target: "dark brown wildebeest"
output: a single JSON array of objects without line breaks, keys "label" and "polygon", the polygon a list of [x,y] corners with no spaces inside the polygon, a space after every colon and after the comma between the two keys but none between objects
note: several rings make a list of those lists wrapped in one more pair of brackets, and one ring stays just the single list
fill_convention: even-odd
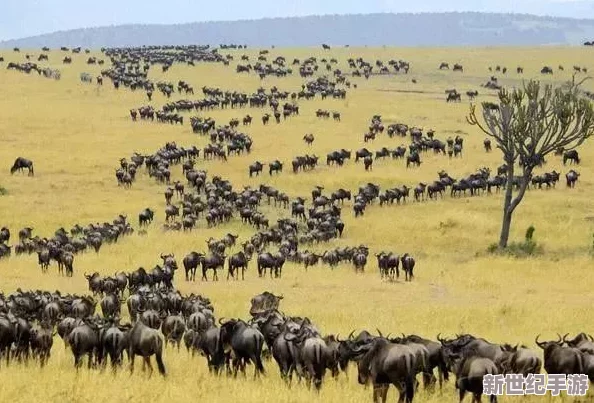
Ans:
[{"label": "dark brown wildebeest", "polygon": [[452,72],[453,71],[458,71],[463,72],[463,66],[460,64],[454,64]]},{"label": "dark brown wildebeest", "polygon": [[553,70],[552,68],[548,66],[544,66],[541,70],[541,74],[553,74]]},{"label": "dark brown wildebeest", "polygon": [[256,162],[250,165],[249,166],[249,175],[251,178],[253,173],[254,173],[258,176],[263,169],[263,166],[266,164],[263,164],[258,161],[256,161]]},{"label": "dark brown wildebeest", "polygon": [[239,279],[239,270],[241,267],[242,275],[242,280],[244,280],[244,274],[248,267],[248,263],[251,258],[247,257],[243,251],[241,251],[233,255],[228,257],[228,270],[227,281],[230,276],[235,279]]},{"label": "dark brown wildebeest", "polygon": [[50,254],[48,249],[45,248],[37,251],[38,257],[38,263],[41,267],[42,273],[46,273],[50,263]]},{"label": "dark brown wildebeest", "polygon": [[307,145],[311,146],[315,139],[313,134],[309,133],[304,136],[303,139],[307,144]]},{"label": "dark brown wildebeest", "polygon": [[158,330],[152,328],[144,324],[142,320],[138,320],[130,331],[128,336],[129,342],[128,347],[128,351],[130,363],[130,372],[134,372],[134,363],[135,355],[139,355],[143,357],[145,365],[146,363],[152,373],[153,369],[149,358],[154,354],[158,367],[159,373],[164,376],[166,375],[166,370],[162,358],[163,340]]},{"label": "dark brown wildebeest", "polygon": [[30,176],[34,176],[34,170],[33,163],[32,161],[22,157],[18,157],[14,162],[14,163],[10,170],[10,173],[13,174],[17,171],[23,171],[26,167],[28,170],[28,175]]},{"label": "dark brown wildebeest", "polygon": [[358,363],[358,384],[366,385],[370,383],[373,385],[373,401],[385,403],[388,389],[390,384],[394,385],[400,394],[399,402],[412,403],[415,392],[415,370],[417,366],[417,357],[412,348],[406,345],[392,343],[383,337],[376,337],[363,344],[352,348],[352,355]]},{"label": "dark brown wildebeest", "polygon": [[93,319],[89,318],[84,320],[80,325],[74,327],[71,332],[67,335],[65,339],[70,347],[74,357],[74,364],[76,369],[78,370],[82,364],[82,358],[84,355],[88,355],[88,367],[91,368],[93,361],[93,356],[99,346],[99,326]]},{"label": "dark brown wildebeest", "polygon": [[470,90],[466,92],[466,95],[470,98],[468,99],[473,100],[477,95],[478,97],[478,92],[477,90],[471,91]]},{"label": "dark brown wildebeest", "polygon": [[174,346],[176,345],[179,351],[180,346],[183,335],[185,333],[186,329],[185,321],[181,315],[170,315],[165,318],[161,326],[161,330],[164,336],[165,340],[165,346],[170,341]]},{"label": "dark brown wildebeest", "polygon": [[414,258],[407,253],[405,253],[401,258],[402,268],[405,273],[405,281],[412,281],[413,276],[414,277],[413,273],[414,265],[415,267],[415,262]]},{"label": "dark brown wildebeest", "polygon": [[283,167],[283,163],[282,163],[278,160],[276,160],[270,163],[269,164],[269,175],[272,175],[273,172],[280,173],[278,172],[282,172]]},{"label": "dark brown wildebeest", "polygon": [[446,102],[461,102],[461,96],[459,93],[455,93],[451,92],[453,93],[448,93],[446,100]]},{"label": "dark brown wildebeest", "polygon": [[485,139],[483,143],[486,152],[490,152],[492,150],[491,141],[490,139]]},{"label": "dark brown wildebeest", "polygon": [[373,162],[373,157],[371,156],[367,156],[363,159],[365,171],[367,171],[372,170]]},{"label": "dark brown wildebeest", "polygon": [[238,319],[232,319],[225,321],[221,318],[219,322],[221,326],[220,335],[220,341],[225,350],[233,349],[233,354],[232,363],[234,375],[240,370],[245,374],[245,367],[247,363],[253,363],[255,368],[254,377],[266,374],[262,362],[262,349],[265,343],[264,337],[260,331],[242,320]]},{"label": "dark brown wildebeest", "polygon": [[580,162],[579,154],[578,154],[577,150],[570,150],[563,153],[563,164],[565,165],[568,160],[572,163],[579,164]]},{"label": "dark brown wildebeest", "polygon": [[22,229],[18,232],[19,240],[22,244],[23,240],[30,239],[32,235],[33,228],[29,227],[26,227]]},{"label": "dark brown wildebeest", "polygon": [[420,158],[420,154],[417,152],[408,155],[406,159],[406,167],[408,168],[411,164],[414,165],[420,166],[421,162]]},{"label": "dark brown wildebeest", "polygon": [[284,297],[281,295],[277,296],[265,290],[264,292],[253,297],[251,301],[250,315],[255,316],[260,316],[265,314],[268,312],[278,309],[280,302]]},{"label": "dark brown wildebeest", "polygon": [[502,347],[504,351],[504,354],[496,363],[501,373],[507,374],[508,373],[522,374],[526,377],[529,374],[539,374],[541,371],[542,361],[533,350],[529,349],[525,346],[512,346],[505,343]]},{"label": "dark brown wildebeest", "polygon": [[200,264],[201,260],[204,256],[204,254],[193,251],[184,257],[183,262],[184,267],[186,275],[186,281],[191,281],[189,280],[195,281],[195,276],[197,268]]},{"label": "dark brown wildebeest", "polygon": [[53,338],[54,334],[51,323],[43,321],[38,328],[31,329],[30,336],[30,342],[32,354],[34,358],[38,358],[40,362],[40,366],[43,368],[50,357],[51,350],[53,343]]},{"label": "dark brown wildebeest", "polygon": [[145,226],[152,222],[152,221],[154,217],[154,211],[153,211],[149,208],[145,208],[144,210],[139,213],[139,226]]},{"label": "dark brown wildebeest", "polygon": [[10,239],[10,230],[6,227],[2,227],[0,230],[0,243],[4,243],[4,242],[8,243]]},{"label": "dark brown wildebeest", "polygon": [[535,337],[535,343],[543,350],[544,360],[544,367],[547,373],[552,374],[583,374],[584,364],[583,353],[576,348],[563,346],[562,336],[558,335],[558,341],[546,341],[540,342],[538,339],[540,335]]},{"label": "dark brown wildebeest", "polygon": [[166,221],[169,221],[170,218],[174,220],[176,219],[174,218],[179,216],[179,207],[172,205],[168,205],[165,210],[166,216]]},{"label": "dark brown wildebeest", "polygon": [[[473,394],[473,402],[480,402],[483,391],[483,375],[498,375],[499,371],[496,365],[491,359],[479,356],[473,350],[467,351],[465,350],[459,353],[446,352],[446,360],[456,376],[456,387],[459,391],[460,402],[462,402],[465,395],[468,391]],[[496,403],[497,399],[496,395],[490,395],[490,403]]]},{"label": "dark brown wildebeest", "polygon": [[566,182],[568,187],[573,188],[575,187],[575,183],[577,182],[578,178],[580,175],[577,171],[573,170],[570,170],[566,175]]}]

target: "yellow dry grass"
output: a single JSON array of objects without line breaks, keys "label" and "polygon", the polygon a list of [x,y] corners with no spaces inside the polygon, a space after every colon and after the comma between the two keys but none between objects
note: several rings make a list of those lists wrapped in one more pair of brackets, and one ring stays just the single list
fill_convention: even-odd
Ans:
[{"label": "yellow dry grass", "polygon": [[[282,310],[287,313],[308,316],[327,333],[348,334],[353,328],[422,334],[433,338],[437,333],[472,332],[494,341],[523,342],[533,346],[536,333],[551,337],[557,332],[591,331],[594,274],[589,250],[592,240],[594,145],[586,144],[580,151],[583,160],[578,187],[568,191],[563,183],[554,190],[530,191],[514,217],[512,239],[520,240],[529,224],[536,227],[535,239],[545,248],[544,256],[522,260],[487,255],[484,250],[498,237],[502,201],[500,195],[442,200],[389,207],[369,206],[363,218],[354,219],[349,202],[344,207],[345,237],[331,246],[365,244],[374,252],[385,250],[411,253],[417,260],[415,282],[382,283],[372,259],[364,275],[355,275],[348,264],[335,270],[320,265],[305,272],[302,267],[287,263],[282,280],[260,279],[251,267],[245,281],[186,283],[179,272],[175,284],[183,293],[196,292],[212,298],[218,317],[247,317],[250,297],[265,290],[283,294]],[[498,75],[504,85],[518,85],[522,78],[538,77],[543,64],[556,68],[552,79],[559,82],[569,79],[572,65],[591,67],[591,52],[584,48],[394,49],[350,49],[325,51],[314,49],[272,50],[269,58],[337,57],[344,72],[347,58],[361,56],[368,60],[405,59],[412,63],[409,75],[351,79],[359,88],[348,91],[346,100],[300,101],[301,115],[263,128],[259,119],[263,111],[248,109],[204,112],[222,124],[250,113],[256,119],[245,131],[254,139],[253,154],[229,158],[229,162],[200,162],[198,166],[230,180],[236,188],[267,183],[294,196],[308,195],[315,184],[332,191],[340,187],[354,189],[370,181],[385,187],[433,180],[442,168],[455,177],[466,175],[485,165],[494,170],[500,163],[499,153],[484,154],[481,134],[464,122],[469,103],[445,104],[444,89],[479,89],[479,100],[488,99],[487,91],[478,86],[489,78],[488,65],[508,66],[508,76]],[[79,83],[81,71],[99,74],[100,66],[86,66],[84,55],[75,56],[72,66],[61,65],[62,53],[52,50],[49,64],[62,70],[61,82],[0,69],[0,166],[0,183],[9,193],[0,197],[0,224],[10,227],[15,238],[19,227],[33,226],[36,234],[50,236],[56,228],[109,220],[123,212],[135,222],[138,211],[153,206],[159,214],[145,237],[131,236],[96,253],[90,252],[76,257],[74,278],[59,277],[54,266],[47,275],[41,275],[34,256],[13,257],[0,262],[0,290],[10,292],[18,288],[86,292],[85,272],[98,271],[105,274],[156,264],[160,252],[173,252],[179,259],[191,250],[204,250],[206,238],[232,232],[248,238],[254,230],[235,221],[230,225],[207,230],[203,220],[191,234],[163,233],[164,189],[141,171],[131,191],[117,187],[113,172],[121,157],[129,157],[133,151],[152,152],[169,141],[202,147],[207,139],[191,133],[190,127],[130,121],[128,109],[146,104],[145,93]],[[82,370],[76,375],[70,354],[57,338],[49,365],[41,371],[35,364],[0,369],[0,397],[2,401],[146,401],[343,402],[369,401],[371,392],[357,384],[355,371],[337,381],[328,378],[320,395],[301,385],[288,389],[280,380],[275,362],[265,363],[268,374],[263,380],[215,378],[207,373],[205,359],[168,349],[164,356],[169,375],[166,380],[137,371],[134,375]],[[402,161],[375,161],[372,173],[350,160],[342,169],[321,164],[315,171],[293,175],[289,170],[275,177],[248,178],[247,166],[256,160],[267,162],[277,158],[289,163],[293,156],[311,153],[321,156],[334,149],[395,147],[406,141],[381,135],[374,143],[364,145],[362,137],[373,114],[381,114],[385,123],[401,122],[435,130],[438,139],[459,134],[466,140],[463,159],[426,155],[421,168],[407,169]],[[303,82],[298,76],[260,79],[234,73],[241,52],[232,52],[237,60],[225,69],[219,65],[173,66],[167,74],[154,67],[149,75],[155,80],[185,80],[198,89],[205,85],[252,93],[261,85],[295,92]],[[8,169],[18,155],[35,161],[36,177],[9,174]],[[457,401],[451,381],[442,394],[418,393],[418,402]],[[313,112],[318,108],[341,111],[342,123],[318,120]],[[464,74],[436,70],[441,60],[464,65]],[[549,156],[546,170],[567,171],[557,157]],[[301,137],[310,131],[317,137],[312,147],[307,147]],[[152,103],[159,108],[166,100],[156,92]],[[173,167],[173,177],[182,178],[181,167]],[[4,51],[8,62],[21,56]],[[516,65],[524,66],[524,76],[515,74]],[[272,218],[278,211],[264,208]],[[556,71],[559,64],[565,65],[565,72]]]}]

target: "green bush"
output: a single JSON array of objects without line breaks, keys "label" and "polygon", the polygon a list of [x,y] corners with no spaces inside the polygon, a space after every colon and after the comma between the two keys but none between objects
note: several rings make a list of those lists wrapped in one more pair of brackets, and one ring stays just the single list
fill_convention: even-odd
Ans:
[{"label": "green bush", "polygon": [[[499,248],[498,244],[491,244],[487,249],[489,253],[493,254],[506,255],[518,258],[523,258],[533,256],[542,255],[544,252],[542,245],[537,244],[533,239],[535,229],[532,225],[526,230],[525,239],[523,242],[510,242],[506,248]],[[594,249],[594,239],[593,241],[593,251]]]},{"label": "green bush", "polygon": [[0,186],[0,196],[3,196],[8,195],[8,190],[2,186]]}]

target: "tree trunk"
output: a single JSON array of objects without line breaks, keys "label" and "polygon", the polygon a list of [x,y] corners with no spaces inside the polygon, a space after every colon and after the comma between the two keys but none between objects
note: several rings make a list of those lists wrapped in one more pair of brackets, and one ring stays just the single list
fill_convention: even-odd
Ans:
[{"label": "tree trunk", "polygon": [[508,165],[508,169],[507,174],[509,179],[506,188],[506,192],[504,200],[504,211],[503,215],[502,226],[499,243],[499,249],[507,248],[513,212],[522,200],[529,184],[529,180],[532,170],[531,168],[525,168],[523,173],[522,180],[519,191],[516,197],[512,201],[513,189],[513,175],[514,169]]},{"label": "tree trunk", "polygon": [[[513,187],[513,176],[508,176],[508,182],[506,186],[506,191],[504,199],[502,226],[500,235],[499,244],[499,248],[506,248],[508,243],[510,229],[511,227],[512,212],[510,209],[512,199]],[[512,174],[513,174],[513,167],[511,170]],[[508,175],[510,170],[508,168]]]}]

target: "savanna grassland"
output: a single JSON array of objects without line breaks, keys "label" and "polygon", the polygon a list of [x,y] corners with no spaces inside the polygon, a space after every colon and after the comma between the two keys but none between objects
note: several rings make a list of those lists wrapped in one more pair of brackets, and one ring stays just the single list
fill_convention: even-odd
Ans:
[{"label": "savanna grassland", "polygon": [[[580,179],[575,189],[566,189],[563,178],[568,169],[552,154],[543,170],[562,172],[562,181],[552,190],[530,190],[514,216],[511,239],[521,241],[527,226],[535,225],[535,240],[544,248],[541,256],[523,259],[489,255],[486,248],[497,240],[500,228],[502,197],[498,195],[441,199],[382,207],[377,202],[368,207],[363,217],[355,219],[348,201],[341,212],[346,225],[343,239],[308,249],[319,251],[341,245],[368,245],[374,254],[382,250],[413,254],[417,262],[414,282],[382,282],[373,257],[363,274],[355,274],[351,265],[340,265],[335,271],[323,265],[308,269],[287,262],[282,279],[258,278],[253,261],[244,281],[213,281],[188,283],[178,271],[174,285],[184,293],[202,293],[212,300],[217,317],[248,317],[250,297],[265,290],[285,295],[280,307],[287,314],[308,316],[325,332],[346,335],[353,329],[380,329],[385,333],[415,333],[433,338],[439,333],[472,332],[496,342],[525,343],[533,347],[536,334],[550,339],[558,332],[594,331],[592,237],[594,222],[594,142],[580,147]],[[293,58],[336,57],[342,70],[348,72],[347,58],[362,56],[366,61],[401,59],[411,62],[410,74],[348,79],[359,88],[347,90],[347,99],[300,101],[300,115],[263,127],[260,109],[231,109],[200,112],[199,116],[215,118],[218,125],[251,113],[255,120],[250,127],[238,127],[253,138],[252,154],[229,157],[228,162],[199,160],[197,166],[231,181],[235,189],[267,183],[293,197],[308,196],[316,184],[331,192],[341,187],[355,191],[369,181],[385,188],[433,181],[442,168],[455,178],[465,176],[486,165],[493,171],[502,163],[499,152],[484,153],[482,133],[465,122],[469,107],[465,91],[479,89],[478,101],[494,100],[493,93],[479,86],[490,78],[488,66],[508,66],[507,75],[496,74],[503,86],[520,85],[522,79],[536,78],[561,83],[571,78],[572,65],[594,68],[591,48],[540,48],[437,49],[343,48],[325,52],[320,49],[271,49],[269,59],[284,55],[289,63]],[[13,244],[21,227],[34,226],[34,234],[50,237],[57,228],[112,220],[119,214],[127,214],[136,227],[138,211],[150,206],[158,213],[146,236],[131,235],[97,253],[87,252],[76,256],[73,278],[59,276],[55,264],[42,276],[35,255],[13,256],[0,262],[0,291],[11,292],[17,288],[88,292],[84,273],[96,271],[106,275],[158,264],[160,253],[173,252],[179,261],[188,251],[205,251],[207,238],[237,232],[241,242],[255,231],[235,218],[231,224],[207,229],[203,218],[192,233],[164,233],[164,189],[141,169],[131,189],[118,188],[114,173],[120,159],[135,152],[152,153],[169,141],[203,149],[208,137],[193,134],[188,123],[190,114],[185,114],[185,126],[131,121],[128,110],[147,104],[144,91],[115,90],[108,79],[102,87],[80,83],[79,74],[84,71],[97,76],[102,67],[86,65],[86,55],[73,55],[72,65],[62,65],[63,52],[49,51],[49,62],[39,63],[62,70],[61,81],[5,70],[6,61],[24,61],[25,49],[19,54],[4,50],[5,63],[0,64],[0,183],[8,192],[0,198],[0,223],[13,231]],[[371,391],[357,384],[355,368],[335,381],[328,376],[320,395],[300,384],[289,389],[281,382],[275,362],[265,362],[267,376],[261,380],[243,379],[209,376],[204,358],[167,348],[164,359],[169,374],[166,379],[141,372],[74,371],[72,356],[56,336],[49,364],[42,370],[34,363],[0,368],[0,401],[129,401],[358,402],[370,400]],[[385,125],[398,122],[435,130],[438,139],[459,135],[465,139],[463,157],[450,159],[427,153],[420,167],[407,169],[403,160],[376,160],[370,173],[352,159],[342,167],[320,165],[313,171],[293,175],[289,168],[292,157],[308,153],[320,156],[339,148],[354,150],[366,146],[371,150],[408,144],[409,138],[380,136],[372,143],[363,143],[363,135],[373,114],[380,114]],[[229,67],[220,64],[174,65],[164,74],[157,65],[148,74],[153,81],[187,81],[196,91],[195,97],[176,94],[171,98],[201,99],[201,86],[253,93],[260,86],[293,92],[299,90],[304,80],[296,74],[282,79],[235,73],[235,66],[243,51],[221,51],[236,57]],[[247,166],[255,161],[268,162],[277,159],[287,163],[281,175],[248,178]],[[441,394],[418,393],[418,401],[439,403],[458,400],[451,381]],[[10,173],[9,168],[18,155],[35,162],[35,177]],[[343,121],[321,120],[314,115],[317,108],[340,111]],[[445,104],[444,89],[455,88],[464,95],[461,104]],[[464,64],[464,73],[437,70],[441,61]],[[262,210],[273,220],[290,212],[264,206]],[[156,90],[151,104],[158,108],[168,101]],[[555,74],[544,78],[539,74],[542,65],[554,66]],[[312,132],[316,139],[310,148],[302,141],[303,135]],[[183,179],[180,165],[172,167],[173,179]],[[524,75],[515,74],[517,65],[524,66]],[[245,51],[255,60],[257,50]],[[594,81],[584,84],[592,92]],[[388,399],[396,399],[392,388]]]}]

